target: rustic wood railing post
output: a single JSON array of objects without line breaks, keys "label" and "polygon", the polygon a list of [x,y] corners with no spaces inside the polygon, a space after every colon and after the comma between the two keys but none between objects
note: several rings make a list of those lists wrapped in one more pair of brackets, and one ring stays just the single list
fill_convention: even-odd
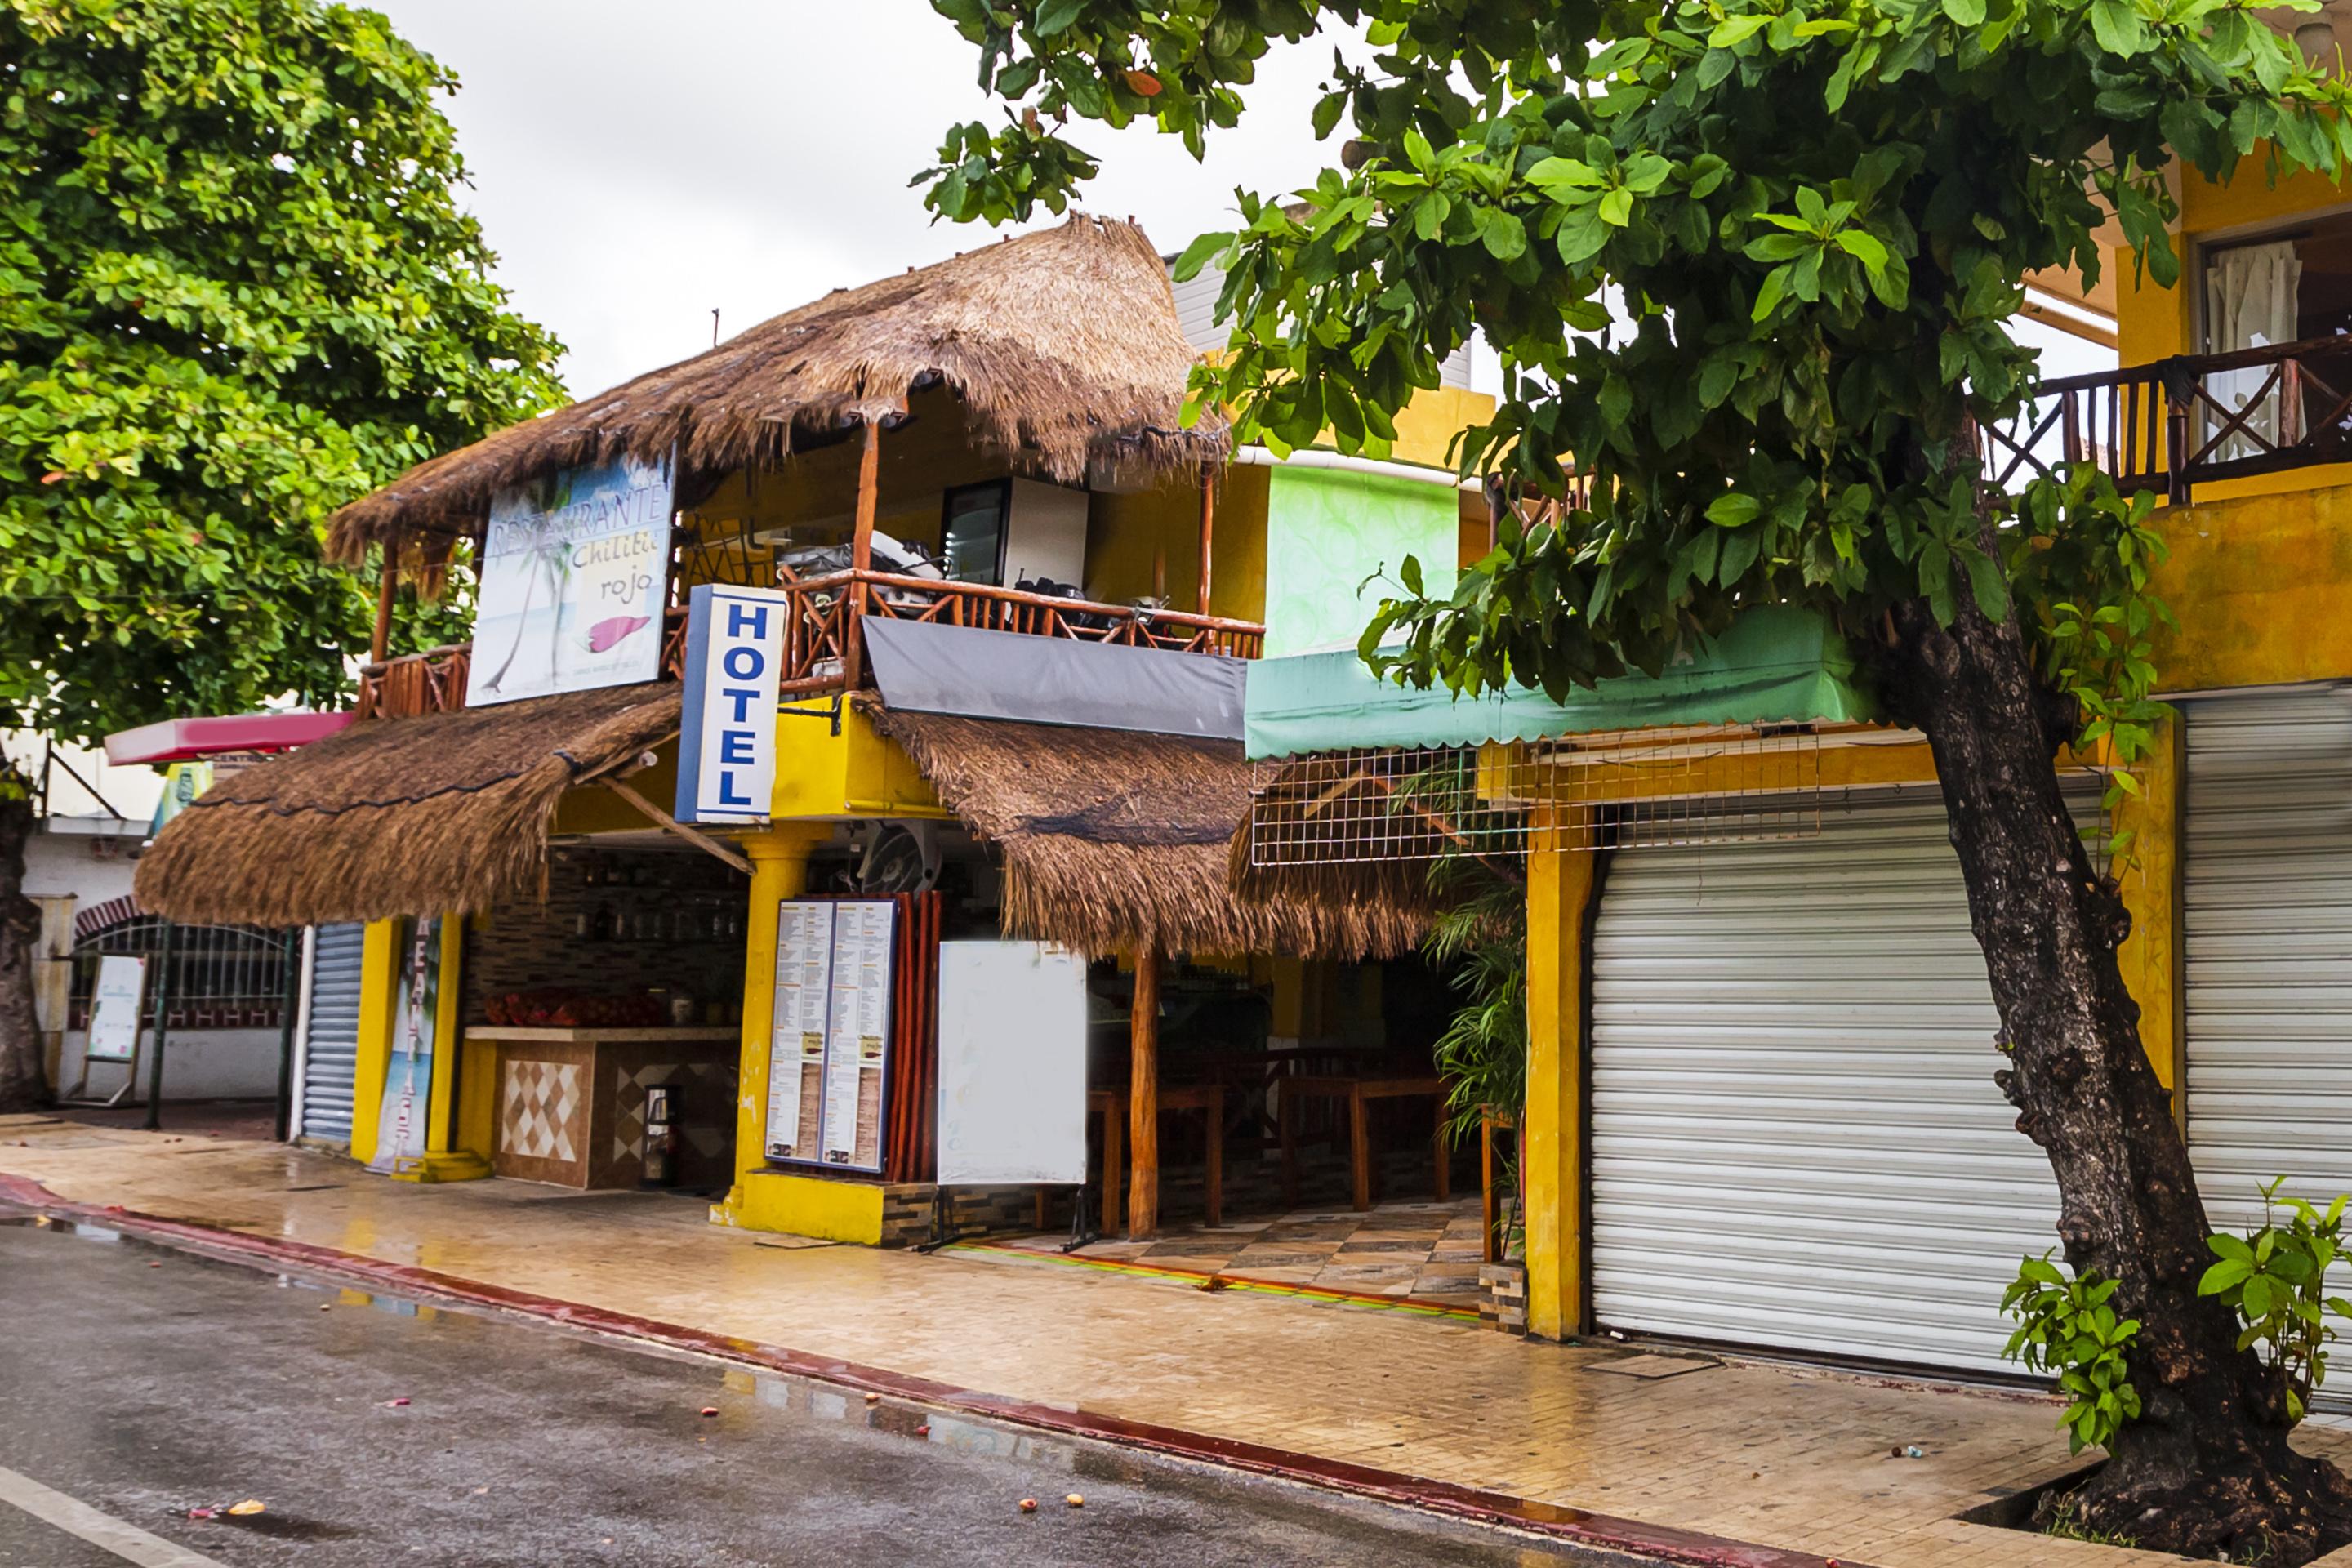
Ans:
[{"label": "rustic wood railing post", "polygon": [[384,662],[388,655],[390,627],[397,578],[397,558],[393,547],[388,542],[383,548],[383,564],[380,580],[371,646],[370,663],[380,664]]},{"label": "rustic wood railing post", "polygon": [[1213,544],[1215,471],[1213,466],[1203,465],[1201,477],[1199,518],[1200,534],[1200,555],[1197,610],[1203,616],[1210,615],[1213,580]]},{"label": "rustic wood railing post", "polygon": [[872,567],[872,541],[878,503],[878,423],[870,418],[865,423],[858,473],[852,549],[853,579],[847,598],[847,611],[843,623],[842,651],[845,689],[856,691],[862,684],[862,621],[869,599],[866,577]]}]

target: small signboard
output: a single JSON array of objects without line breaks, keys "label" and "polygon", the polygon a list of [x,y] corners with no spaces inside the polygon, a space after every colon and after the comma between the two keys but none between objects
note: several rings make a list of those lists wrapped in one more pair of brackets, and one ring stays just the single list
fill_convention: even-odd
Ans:
[{"label": "small signboard", "polygon": [[949,1184],[1083,1184],[1087,1179],[1085,965],[1068,951],[1035,942],[956,941],[940,947],[938,1182]]},{"label": "small signboard", "polygon": [[777,764],[777,706],[790,602],[785,595],[774,590],[702,584],[692,588],[682,699],[681,742],[674,815],[682,823],[759,824],[768,821]]},{"label": "small signboard", "polygon": [[883,1166],[884,1106],[892,1020],[896,905],[886,900],[804,900],[781,903],[772,1023],[766,1152],[773,1159],[878,1173]]},{"label": "small signboard", "polygon": [[467,705],[480,706],[556,693],[654,680],[659,674],[675,494],[670,467],[624,459],[609,465],[564,471],[547,482],[499,493],[491,503],[482,561]]},{"label": "small signboard", "polygon": [[112,954],[100,958],[84,1054],[87,1061],[131,1062],[136,1058],[144,994],[145,960],[142,956]]}]

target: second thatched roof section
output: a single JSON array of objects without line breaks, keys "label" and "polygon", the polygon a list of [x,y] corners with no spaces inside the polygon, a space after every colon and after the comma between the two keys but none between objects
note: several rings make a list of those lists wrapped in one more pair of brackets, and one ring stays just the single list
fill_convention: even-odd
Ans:
[{"label": "second thatched roof section", "polygon": [[1249,810],[1250,770],[1238,742],[1111,730],[1030,724],[875,708],[875,725],[907,751],[947,806],[1003,854],[1004,879],[1003,927],[1007,934],[1055,942],[1097,956],[1152,945],[1163,951],[1218,955],[1268,953],[1353,960],[1397,956],[1412,950],[1427,929],[1430,909],[1425,890],[1405,887],[1327,898],[1238,896],[1227,884],[1228,845]]},{"label": "second thatched roof section", "polygon": [[341,732],[217,783],[167,824],[139,864],[135,889],[143,907],[182,922],[234,921],[292,925],[473,911],[538,891],[544,865],[551,814],[565,789],[623,768],[678,730],[680,701],[676,683],[646,683],[354,725]]},{"label": "second thatched roof section", "polygon": [[631,458],[652,464],[677,458],[682,483],[785,456],[812,438],[901,412],[909,393],[941,384],[956,393],[980,442],[1063,483],[1080,484],[1097,462],[1133,475],[1178,473],[1225,457],[1229,438],[1213,415],[1187,431],[1179,418],[1193,353],[1181,332],[1163,261],[1139,226],[1083,215],[1058,227],[1004,240],[907,274],[835,293],[753,327],[709,351],[423,463],[333,517],[330,552],[354,560],[371,544],[473,533],[482,526],[493,494],[568,468]]}]

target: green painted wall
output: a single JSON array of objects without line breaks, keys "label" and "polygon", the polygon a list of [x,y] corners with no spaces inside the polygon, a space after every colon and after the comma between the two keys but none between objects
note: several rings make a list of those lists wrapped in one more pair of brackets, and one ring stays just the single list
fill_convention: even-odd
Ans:
[{"label": "green painted wall", "polygon": [[1275,657],[1356,644],[1384,591],[1381,582],[1358,586],[1376,572],[1393,579],[1408,554],[1419,560],[1429,592],[1448,593],[1456,576],[1458,509],[1454,489],[1449,485],[1324,469],[1278,466],[1270,469],[1265,542],[1265,655]]}]

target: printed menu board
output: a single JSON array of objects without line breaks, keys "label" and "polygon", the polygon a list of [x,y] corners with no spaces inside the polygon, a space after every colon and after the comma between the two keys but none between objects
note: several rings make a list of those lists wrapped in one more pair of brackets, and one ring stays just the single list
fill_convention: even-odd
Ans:
[{"label": "printed menu board", "polygon": [[878,1172],[881,1163],[881,1092],[890,1021],[892,937],[896,910],[888,901],[860,901],[837,904],[833,941],[831,1008],[825,1062],[823,1158],[827,1164]]},{"label": "printed menu board", "polygon": [[885,900],[808,900],[781,903],[772,1027],[766,1152],[772,1158],[878,1173],[882,1163],[882,1106],[891,1013],[896,905]]},{"label": "printed menu board", "polygon": [[835,904],[820,901],[786,901],[780,904],[767,1115],[767,1153],[777,1159],[816,1159],[823,1104],[821,1087],[826,1040]]}]

